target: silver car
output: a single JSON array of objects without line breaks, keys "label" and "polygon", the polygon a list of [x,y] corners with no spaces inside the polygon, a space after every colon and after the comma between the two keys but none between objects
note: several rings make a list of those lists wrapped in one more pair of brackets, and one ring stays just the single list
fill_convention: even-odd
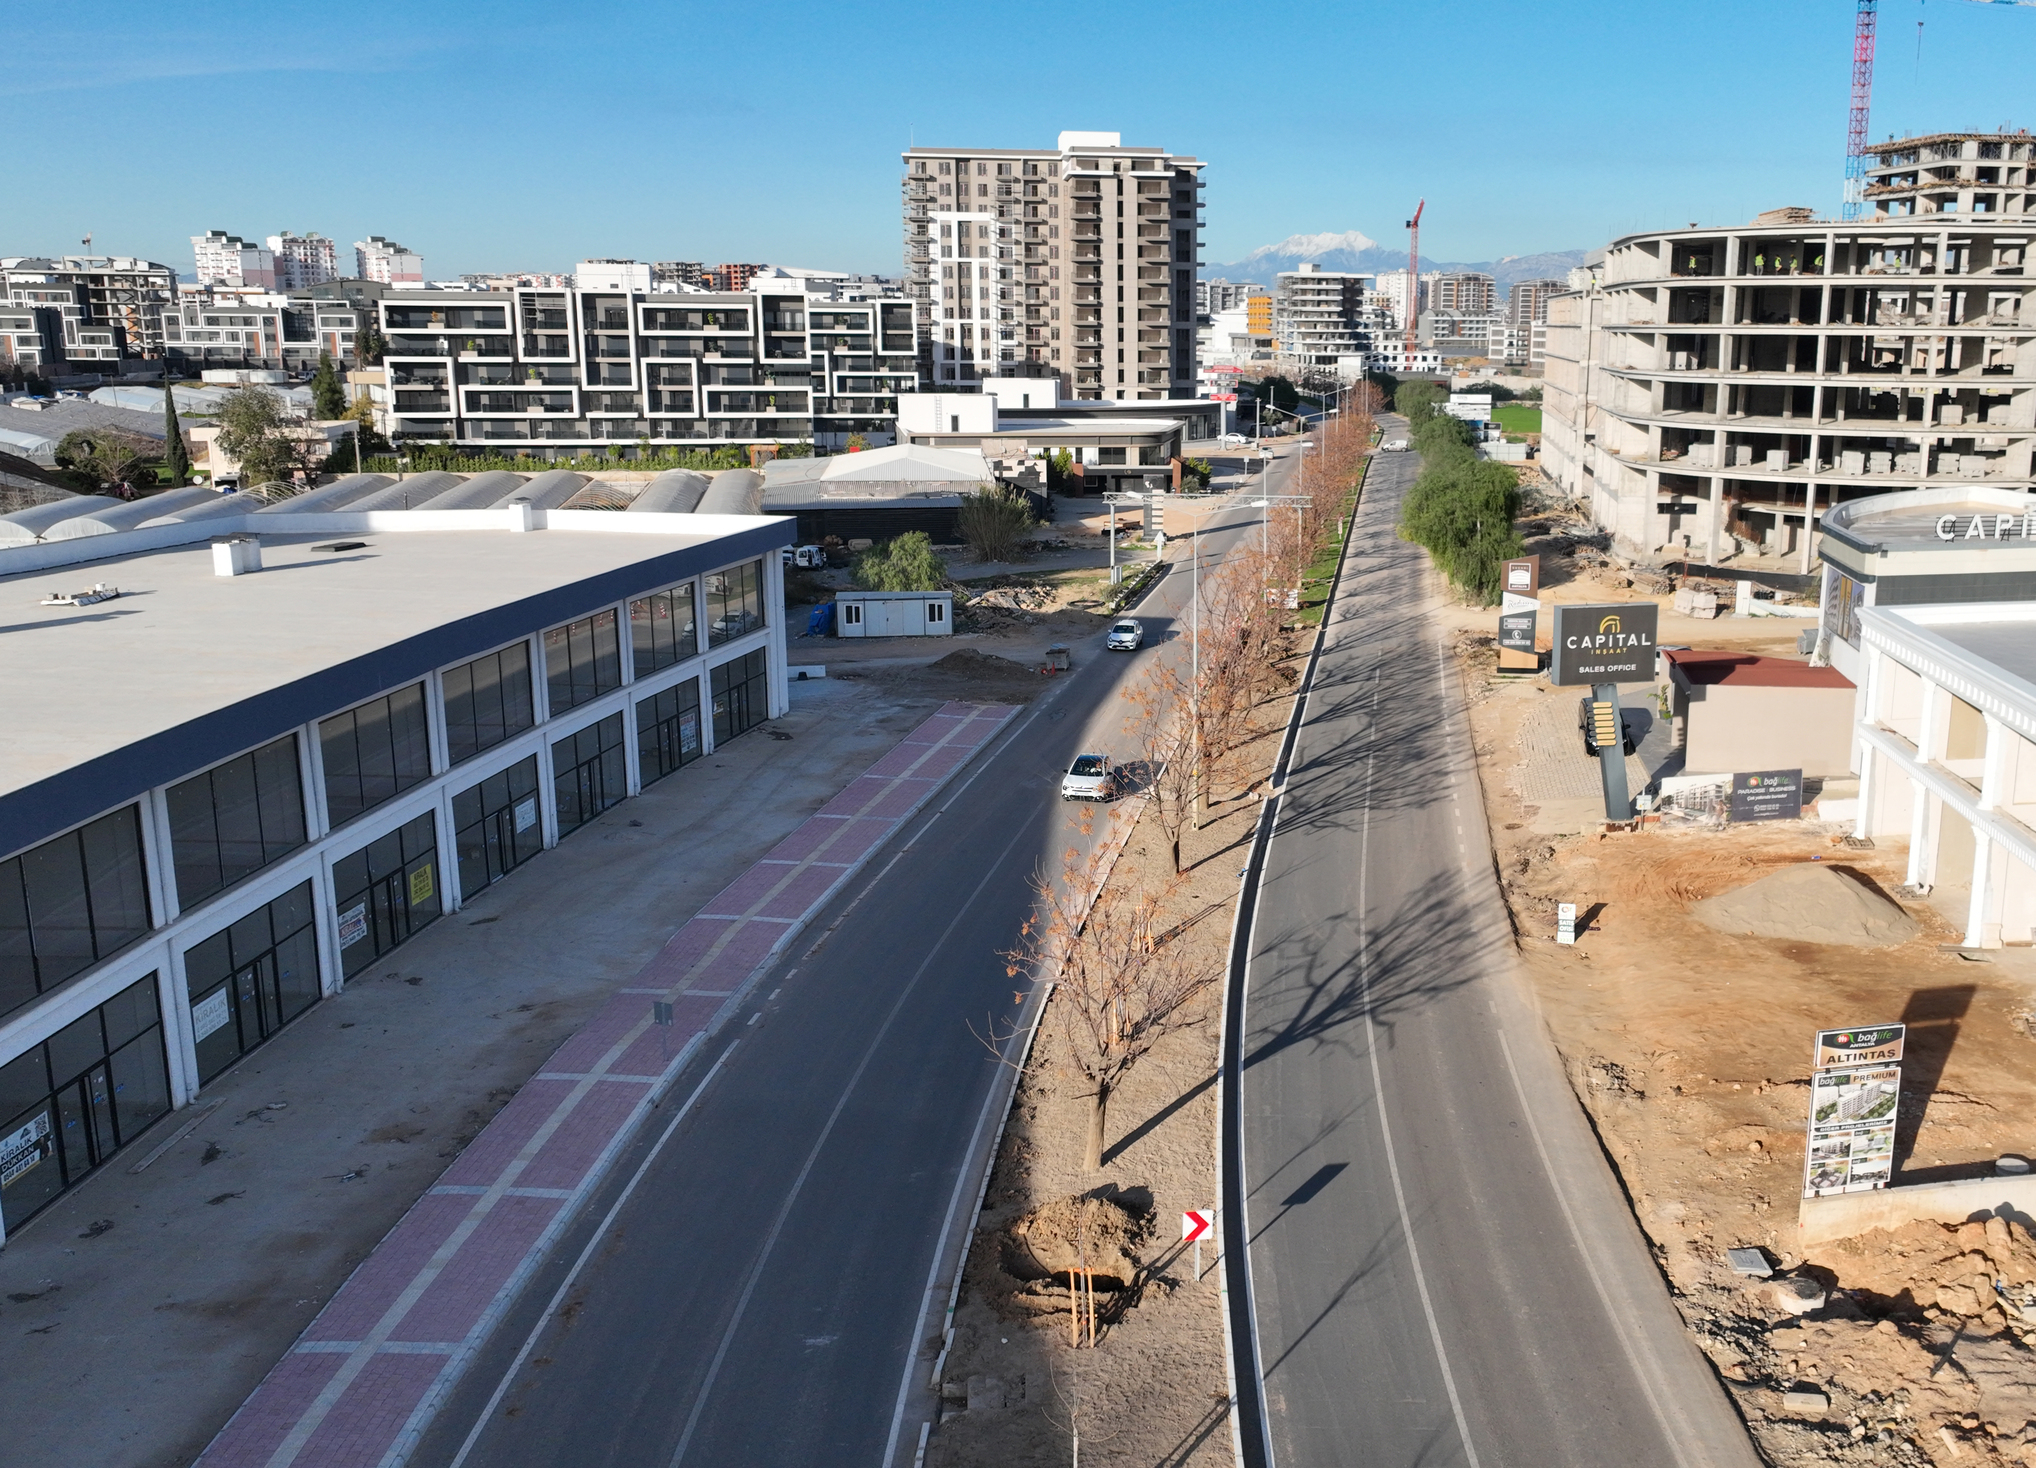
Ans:
[{"label": "silver car", "polygon": [[1132,618],[1124,618],[1114,623],[1106,638],[1106,650],[1133,651],[1142,646],[1143,636],[1142,623]]}]

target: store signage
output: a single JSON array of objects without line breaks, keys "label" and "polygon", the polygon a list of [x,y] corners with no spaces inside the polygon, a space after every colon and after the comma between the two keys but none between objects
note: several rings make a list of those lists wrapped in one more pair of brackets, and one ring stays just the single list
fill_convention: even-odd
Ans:
[{"label": "store signage", "polygon": [[435,877],[434,868],[431,863],[424,863],[412,872],[409,878],[409,901],[413,907],[422,905],[431,900],[435,891]]},{"label": "store signage", "polygon": [[213,994],[192,1006],[191,1011],[194,1041],[202,1040],[225,1025],[231,1016],[227,989],[223,986]]},{"label": "store signage", "polygon": [[10,1184],[42,1161],[47,1154],[51,1125],[46,1107],[23,1126],[0,1138],[0,1187]]},{"label": "store signage", "polygon": [[1734,822],[1799,819],[1802,812],[1802,773],[1799,769],[1774,771],[1739,773],[1733,774],[1728,818]]},{"label": "store signage", "polygon": [[366,937],[368,932],[366,903],[362,902],[340,913],[338,921],[339,944],[342,949],[350,946]]},{"label": "store signage", "polygon": [[1905,1025],[1893,1024],[1819,1032],[1814,1051],[1804,1189],[1805,1198],[1886,1188],[1891,1177]]},{"label": "store signage", "polygon": [[1938,517],[1935,526],[1936,538],[1941,541],[1968,539],[2004,539],[2014,536],[2027,539],[2036,539],[2036,510],[2018,514],[1998,513],[1963,516],[1948,514]]},{"label": "store signage", "polygon": [[1555,605],[1551,680],[1558,686],[1651,682],[1655,678],[1658,607],[1653,601],[1621,604]]}]

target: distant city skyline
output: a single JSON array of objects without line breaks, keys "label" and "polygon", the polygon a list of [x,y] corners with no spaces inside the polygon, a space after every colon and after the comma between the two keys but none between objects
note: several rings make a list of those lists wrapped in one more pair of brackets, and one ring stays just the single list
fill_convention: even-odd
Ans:
[{"label": "distant city skyline", "polygon": [[[343,34],[306,13],[230,1],[197,10],[132,11],[116,27],[60,9],[23,12],[0,93],[23,122],[10,157],[13,203],[0,254],[108,253],[146,256],[190,274],[190,236],[216,228],[257,240],[287,228],[347,242],[380,233],[416,250],[433,280],[483,272],[562,271],[586,257],[758,261],[899,275],[899,155],[910,145],[1049,148],[1061,129],[1098,129],[1208,160],[1206,261],[1235,261],[1295,234],[1360,232],[1395,250],[1416,199],[1426,198],[1423,255],[1458,261],[1593,248],[1618,234],[1687,222],[1734,223],[1782,203],[1837,210],[1854,5],[1833,0],[1780,9],[1727,0],[1705,11],[1699,35],[1685,11],[1578,0],[1556,17],[1520,6],[1351,7],[1263,24],[1213,3],[1092,7],[1044,0],[1021,23],[914,2],[853,11],[792,2],[752,29],[675,8],[599,2],[566,12],[524,0],[350,9]],[[1873,134],[2011,127],[2036,33],[2036,9],[1891,0],[1882,6]],[[1025,84],[993,109],[971,88],[914,85],[914,75],[945,76],[974,31]],[[1072,40],[1109,56],[1133,45],[1181,84],[1100,94],[1066,51]],[[1719,45],[1714,38],[1758,33],[1760,46]]]}]

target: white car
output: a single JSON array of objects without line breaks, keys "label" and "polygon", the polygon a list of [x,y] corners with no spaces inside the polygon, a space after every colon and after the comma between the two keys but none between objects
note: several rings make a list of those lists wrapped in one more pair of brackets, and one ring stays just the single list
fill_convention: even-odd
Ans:
[{"label": "white car", "polygon": [[1384,452],[1403,452],[1409,449],[1409,441],[1405,439],[1393,439],[1381,442],[1380,449]]},{"label": "white car", "polygon": [[1077,755],[1061,782],[1061,798],[1106,801],[1110,798],[1113,790],[1114,778],[1109,758],[1106,754],[1090,752]]},{"label": "white car", "polygon": [[1217,440],[1219,446],[1244,446],[1250,442],[1249,436],[1239,433],[1222,433]]},{"label": "white car", "polygon": [[1142,646],[1143,636],[1142,622],[1132,618],[1125,618],[1115,622],[1106,637],[1106,650],[1133,651]]}]

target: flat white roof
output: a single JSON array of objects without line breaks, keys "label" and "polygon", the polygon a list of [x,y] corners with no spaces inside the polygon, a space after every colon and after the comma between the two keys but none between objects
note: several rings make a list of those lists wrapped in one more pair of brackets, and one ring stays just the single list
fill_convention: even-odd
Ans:
[{"label": "flat white roof", "polygon": [[[548,511],[539,530],[514,533],[502,511],[414,512],[261,517],[262,571],[233,577],[215,575],[208,525],[172,528],[186,543],[145,548],[158,531],[129,532],[0,553],[0,676],[13,714],[0,756],[0,855],[288,730],[446,666],[625,598],[793,543],[796,522],[783,518]],[[46,594],[83,591],[98,581],[119,588],[119,597],[88,606],[43,606]],[[65,564],[7,574],[9,565],[70,550]],[[366,543],[339,553],[315,549],[340,540]]]}]

